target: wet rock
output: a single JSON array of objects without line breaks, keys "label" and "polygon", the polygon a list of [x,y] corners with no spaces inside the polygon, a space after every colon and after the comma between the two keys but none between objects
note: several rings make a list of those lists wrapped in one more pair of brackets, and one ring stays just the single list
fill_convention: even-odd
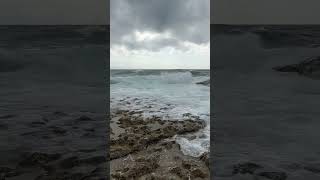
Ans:
[{"label": "wet rock", "polygon": [[286,180],[287,178],[287,174],[284,172],[261,172],[256,175],[259,176],[267,178],[273,180]]},{"label": "wet rock", "polygon": [[272,68],[275,70],[281,72],[298,72],[299,70],[297,65],[288,65],[284,66],[279,66]]},{"label": "wet rock", "polygon": [[303,168],[300,164],[296,163],[289,163],[291,164],[282,165],[283,168],[288,170],[291,171],[295,171],[299,170]]},{"label": "wet rock", "polygon": [[135,178],[148,174],[152,172],[157,168],[159,167],[158,160],[156,157],[152,157],[150,158],[141,158],[136,160],[135,164],[131,167],[120,170],[113,174],[111,176],[116,179],[128,179]]},{"label": "wet rock", "polygon": [[83,115],[81,116],[77,119],[75,120],[80,121],[93,121],[95,120],[87,116]]},{"label": "wet rock", "polygon": [[280,72],[295,72],[299,74],[311,77],[320,77],[320,57],[314,57],[316,58],[311,58],[296,64],[281,66],[274,67],[273,69]]},{"label": "wet rock", "polygon": [[211,153],[208,152],[204,153],[199,157],[201,161],[205,162],[206,166],[209,167],[210,165],[210,154]]},{"label": "wet rock", "polygon": [[238,164],[233,166],[233,174],[238,174],[238,173],[242,174],[246,174],[246,173],[250,174],[254,174],[255,171],[263,167],[259,165],[254,163],[248,162],[247,162],[245,163]]},{"label": "wet rock", "polygon": [[172,145],[175,144],[175,141],[168,141],[170,142],[165,142],[161,144],[164,148],[169,149],[170,149],[174,146]]},{"label": "wet rock", "polygon": [[56,126],[52,126],[48,128],[51,129],[53,133],[60,135],[65,135],[67,132],[68,131],[60,127]]},{"label": "wet rock", "polygon": [[188,178],[186,171],[179,167],[174,167],[170,169],[170,172],[176,175],[181,178]]},{"label": "wet rock", "polygon": [[313,173],[317,173],[316,174],[320,173],[320,164],[310,164],[308,165],[307,165],[303,167],[304,169]]},{"label": "wet rock", "polygon": [[[178,134],[181,135],[198,131],[205,126],[204,122],[201,120],[195,120],[191,119],[192,114],[187,118],[182,121],[172,120],[162,120],[156,116],[148,118],[136,117],[137,113],[129,113],[133,111],[121,111],[123,112],[116,114],[115,123],[121,129],[121,133],[111,137],[110,146],[110,160],[116,164],[117,164],[112,170],[112,178],[115,179],[168,179],[207,179],[208,175],[208,169],[200,159],[187,156],[184,156],[180,150],[180,146],[173,140],[168,140]],[[174,162],[173,163],[170,169],[162,165],[166,162],[162,162],[164,158],[169,158],[166,160]],[[158,168],[166,168],[161,175]],[[126,161],[125,166],[119,165],[124,161]],[[178,154],[175,155],[169,155],[170,152]],[[149,156],[154,157],[150,159]]]},{"label": "wet rock", "polygon": [[94,132],[96,130],[93,128],[84,128],[84,130],[90,132]]},{"label": "wet rock", "polygon": [[204,173],[203,171],[197,168],[191,171],[191,176],[195,178],[204,178],[208,177],[208,174]]},{"label": "wet rock", "polygon": [[188,170],[190,170],[192,167],[193,166],[192,163],[191,163],[187,161],[182,161],[182,167]]},{"label": "wet rock", "polygon": [[[156,117],[152,118],[148,118],[144,120],[141,118],[136,118],[131,114],[127,112],[122,112],[122,116],[118,120],[119,127],[124,128],[126,132],[119,135],[117,139],[111,139],[110,156],[111,160],[125,156],[131,153],[140,150],[152,144],[157,143],[164,139],[172,137],[177,134],[184,134],[198,131],[199,130],[204,127],[204,123],[201,121],[188,120],[182,121],[165,121],[161,120]],[[159,127],[151,129],[148,125],[152,124]]]},{"label": "wet rock", "polygon": [[210,79],[205,81],[199,82],[195,83],[197,84],[204,85],[206,86],[210,86]]},{"label": "wet rock", "polygon": [[30,127],[39,127],[45,125],[46,123],[42,121],[34,121],[30,123]]},{"label": "wet rock", "polygon": [[147,180],[173,180],[176,179],[172,177],[170,178],[169,178],[163,175],[156,175],[152,174],[148,176],[144,179]]}]

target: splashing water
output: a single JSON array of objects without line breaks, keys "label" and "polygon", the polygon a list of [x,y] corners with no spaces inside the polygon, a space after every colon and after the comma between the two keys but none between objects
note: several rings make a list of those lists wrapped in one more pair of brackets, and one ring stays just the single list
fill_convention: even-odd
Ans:
[{"label": "splashing water", "polygon": [[209,79],[209,70],[193,70],[195,71],[180,70],[111,70],[111,99],[111,109],[124,109],[138,111],[143,111],[144,117],[158,116],[165,120],[183,120],[192,117],[196,117],[206,122],[206,127],[198,132],[191,135],[181,136],[177,136],[176,141],[181,145],[182,153],[196,157],[209,150],[210,138],[210,88],[205,86],[196,84],[196,82],[204,81]]}]

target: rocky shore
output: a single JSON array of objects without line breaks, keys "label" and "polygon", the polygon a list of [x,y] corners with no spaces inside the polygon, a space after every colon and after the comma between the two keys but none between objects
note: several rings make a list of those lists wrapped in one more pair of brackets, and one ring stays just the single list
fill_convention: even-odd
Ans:
[{"label": "rocky shore", "polygon": [[[19,125],[14,125],[17,119],[22,118],[21,116],[12,114],[5,115],[0,117],[2,126],[7,126],[0,131],[17,135],[16,137],[8,136],[8,138],[15,138],[16,140],[7,143],[5,148],[2,144],[1,146],[2,155],[6,153],[7,157],[2,157],[0,169],[0,180],[30,179],[41,180],[62,180],[81,179],[85,180],[102,179],[106,179],[107,163],[107,154],[105,151],[106,147],[104,138],[106,138],[105,131],[105,121],[103,117],[91,112],[73,113],[70,114],[62,111],[43,113],[41,116],[32,118],[26,115],[24,120],[32,120]],[[18,140],[22,142],[20,146],[14,143]]]},{"label": "rocky shore", "polygon": [[208,154],[204,154],[199,158],[187,156],[181,152],[179,144],[175,143],[174,136],[195,132],[201,129],[206,125],[201,121],[196,121],[191,119],[182,121],[174,120],[162,120],[158,117],[144,118],[142,112],[136,111],[121,111],[119,110],[111,113],[110,132],[111,130],[110,143],[110,169],[111,179],[185,179],[209,179],[209,158]]}]

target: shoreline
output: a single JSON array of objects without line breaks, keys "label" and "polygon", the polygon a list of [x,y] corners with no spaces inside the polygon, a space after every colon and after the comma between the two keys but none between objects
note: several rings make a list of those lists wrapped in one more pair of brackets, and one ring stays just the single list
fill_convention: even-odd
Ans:
[{"label": "shoreline", "polygon": [[110,142],[110,171],[111,179],[124,179],[128,178],[143,179],[166,179],[170,178],[181,179],[210,179],[209,174],[209,153],[205,153],[198,158],[189,156],[183,154],[180,148],[180,145],[175,142],[174,137],[177,135],[182,135],[196,132],[205,127],[205,123],[202,121],[186,120],[182,121],[162,120],[158,117],[146,118],[142,118],[142,112],[138,111],[118,110],[111,112],[110,131],[111,131]]}]

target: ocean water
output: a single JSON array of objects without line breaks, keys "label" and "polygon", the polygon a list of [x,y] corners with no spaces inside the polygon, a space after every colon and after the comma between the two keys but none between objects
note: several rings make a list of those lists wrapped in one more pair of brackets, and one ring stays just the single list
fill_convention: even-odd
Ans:
[{"label": "ocean water", "polygon": [[174,137],[177,143],[181,145],[182,151],[184,154],[196,157],[209,150],[210,140],[210,87],[201,85],[195,83],[200,82],[210,79],[210,70],[111,70],[111,87],[110,85],[111,110],[124,109],[139,111],[143,111],[143,116],[146,117],[158,116],[165,120],[180,120],[182,121],[193,116],[197,116],[206,122],[206,127],[199,132],[185,136],[180,136]]},{"label": "ocean water", "polygon": [[[257,26],[230,26],[226,27],[215,25],[210,29],[221,30],[220,35],[212,31],[211,41],[213,45],[214,52],[211,57],[214,61],[214,113],[214,152],[211,157],[214,161],[214,166],[210,169],[214,179],[225,179],[225,172],[232,172],[232,167],[240,162],[251,162],[276,172],[285,172],[288,179],[318,179],[320,175],[302,170],[294,170],[283,167],[294,164],[301,167],[305,164],[319,163],[320,142],[319,141],[320,113],[319,109],[320,103],[320,85],[319,80],[302,76],[297,73],[282,73],[274,71],[272,67],[299,63],[311,57],[318,57],[320,50],[320,26],[263,26],[264,31],[256,32]],[[241,179],[242,175],[231,177],[229,179]],[[254,179],[252,176],[247,179]]]},{"label": "ocean water", "polygon": [[[35,152],[49,154],[61,154],[61,157],[56,164],[51,165],[56,171],[50,175],[52,178],[63,172],[64,176],[69,176],[71,172],[59,166],[60,162],[64,157],[89,158],[106,156],[108,129],[106,123],[106,97],[105,66],[107,62],[109,43],[106,35],[109,30],[109,26],[61,26],[0,26],[0,152],[1,156],[0,161],[1,167],[16,167],[30,155]],[[13,179],[32,179],[43,176],[45,172],[36,167],[24,166],[19,169],[20,173],[14,175]],[[89,167],[81,170],[82,175],[86,176],[91,174],[90,164],[82,164],[73,168]],[[80,123],[77,119],[84,115],[95,120],[87,123]],[[87,127],[95,129],[89,136],[85,136]],[[100,163],[97,167],[102,171],[108,163]],[[103,179],[109,175],[106,171],[101,173],[100,179]],[[62,129],[65,133],[59,134],[51,128]],[[89,152],[80,150],[89,148],[95,150]]]}]

